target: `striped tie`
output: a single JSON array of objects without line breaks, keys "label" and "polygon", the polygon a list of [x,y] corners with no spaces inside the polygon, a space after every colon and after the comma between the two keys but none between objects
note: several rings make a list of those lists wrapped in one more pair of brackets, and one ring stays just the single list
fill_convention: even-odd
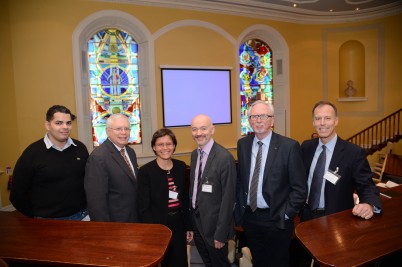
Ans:
[{"label": "striped tie", "polygon": [[258,149],[255,166],[251,182],[249,195],[250,197],[250,207],[253,212],[257,209],[257,192],[259,177],[261,165],[262,153],[262,147],[263,143],[260,141],[257,142],[258,146]]},{"label": "striped tie", "polygon": [[135,178],[135,174],[133,170],[129,160],[126,155],[125,150],[125,148],[122,148],[120,151],[121,154],[129,168],[132,173],[133,173],[133,174]]},{"label": "striped tie", "polygon": [[199,150],[200,158],[199,157],[199,162],[198,177],[198,184],[200,183],[202,175],[202,164],[203,156],[203,152],[200,148]]}]

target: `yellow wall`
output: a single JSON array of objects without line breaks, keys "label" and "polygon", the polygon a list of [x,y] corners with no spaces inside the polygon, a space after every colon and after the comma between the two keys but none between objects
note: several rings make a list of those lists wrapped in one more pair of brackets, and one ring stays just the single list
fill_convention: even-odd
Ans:
[{"label": "yellow wall", "polygon": [[[14,82],[13,78],[14,72],[13,67],[12,46],[10,40],[11,35],[10,28],[8,8],[8,3],[3,1],[0,4],[0,23],[2,31],[0,35],[0,58],[2,59],[2,63],[0,66],[0,82],[1,80],[0,97],[1,102],[0,107],[0,160],[0,170],[5,171],[7,166],[13,167],[20,153],[20,144],[18,136],[19,132],[19,126],[17,120],[17,113],[18,111],[15,105],[16,99],[14,89]],[[0,192],[3,206],[8,204],[8,195],[7,186],[9,177],[5,173],[0,175]]]},{"label": "yellow wall", "polygon": [[[363,22],[342,24],[314,25],[296,24],[235,16],[186,10],[80,0],[61,1],[45,0],[10,0],[1,2],[0,9],[2,30],[0,51],[3,61],[0,74],[2,87],[0,94],[2,102],[1,109],[0,170],[9,165],[13,167],[18,156],[29,144],[43,136],[45,131],[44,127],[45,113],[48,107],[54,104],[63,104],[75,111],[75,95],[72,52],[72,35],[74,30],[81,21],[93,13],[101,10],[114,9],[129,13],[138,19],[153,33],[171,23],[183,20],[199,20],[213,24],[221,28],[235,39],[248,27],[257,24],[267,25],[277,30],[289,45],[291,125],[290,136],[299,141],[309,138],[312,131],[311,110],[313,104],[328,94],[328,99],[336,103],[339,109],[349,112],[366,111],[362,114],[341,115],[338,131],[341,137],[346,138],[400,108],[402,97],[401,89],[402,81],[400,70],[402,39],[400,29],[402,14],[386,18]],[[159,65],[230,66],[236,68],[235,52],[227,39],[209,29],[190,26],[175,29],[163,35],[155,41],[155,76],[156,80],[158,127],[162,127],[161,104],[161,95]],[[379,113],[376,100],[377,84],[370,81],[379,79],[376,64],[379,54],[369,55],[366,61],[366,72],[371,75],[365,79],[366,92],[369,92],[368,101],[359,103],[337,103],[336,99],[339,91],[337,56],[333,54],[343,40],[353,37],[366,45],[366,53],[377,49],[378,28],[384,29],[384,67],[384,111]],[[234,125],[217,126],[216,140],[227,147],[235,147],[237,139],[236,113],[233,117]],[[185,148],[195,148],[188,129],[173,129],[178,137],[179,145],[178,150]],[[1,174],[0,181],[3,205],[8,203],[5,184],[7,177]],[[238,100],[233,87],[232,102],[234,113]],[[328,76],[328,92],[322,87]],[[352,28],[361,29],[352,33],[347,30]],[[325,50],[328,56],[327,61],[322,57]],[[76,128],[73,132],[73,137],[78,137]],[[188,156],[179,157],[188,162]],[[233,74],[232,85],[237,77]]]}]

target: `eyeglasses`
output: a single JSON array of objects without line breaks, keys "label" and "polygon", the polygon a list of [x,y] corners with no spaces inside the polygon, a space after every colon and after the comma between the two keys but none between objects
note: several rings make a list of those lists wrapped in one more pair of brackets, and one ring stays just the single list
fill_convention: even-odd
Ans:
[{"label": "eyeglasses", "polygon": [[117,128],[107,127],[118,132],[130,132],[131,130],[131,128],[121,127]]},{"label": "eyeglasses", "polygon": [[175,145],[172,143],[160,143],[155,145],[159,148],[162,148],[166,146],[167,147],[172,147]]},{"label": "eyeglasses", "polygon": [[252,115],[248,116],[250,120],[254,121],[258,119],[259,117],[262,120],[268,120],[270,118],[275,117],[272,115],[264,114],[260,114],[258,115]]}]

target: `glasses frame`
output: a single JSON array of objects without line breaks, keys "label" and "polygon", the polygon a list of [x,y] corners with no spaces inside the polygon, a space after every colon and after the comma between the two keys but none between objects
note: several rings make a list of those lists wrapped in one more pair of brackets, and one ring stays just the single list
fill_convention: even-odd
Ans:
[{"label": "glasses frame", "polygon": [[265,114],[257,114],[259,115],[255,114],[257,115],[250,115],[248,116],[249,120],[256,121],[259,117],[262,120],[269,120],[267,119],[272,118],[274,117],[273,115]]},{"label": "glasses frame", "polygon": [[131,132],[131,128],[123,127],[116,128],[108,127],[108,128],[118,132]]}]

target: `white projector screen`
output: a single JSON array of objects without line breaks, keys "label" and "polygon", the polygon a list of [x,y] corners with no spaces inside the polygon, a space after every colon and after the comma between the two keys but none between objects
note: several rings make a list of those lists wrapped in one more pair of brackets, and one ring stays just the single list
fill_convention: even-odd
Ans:
[{"label": "white projector screen", "polygon": [[231,116],[231,82],[229,69],[205,69],[171,68],[161,68],[163,107],[163,119],[164,127],[179,127],[190,126],[192,118],[198,114],[205,114],[210,116],[214,124],[228,124],[232,123]]}]

